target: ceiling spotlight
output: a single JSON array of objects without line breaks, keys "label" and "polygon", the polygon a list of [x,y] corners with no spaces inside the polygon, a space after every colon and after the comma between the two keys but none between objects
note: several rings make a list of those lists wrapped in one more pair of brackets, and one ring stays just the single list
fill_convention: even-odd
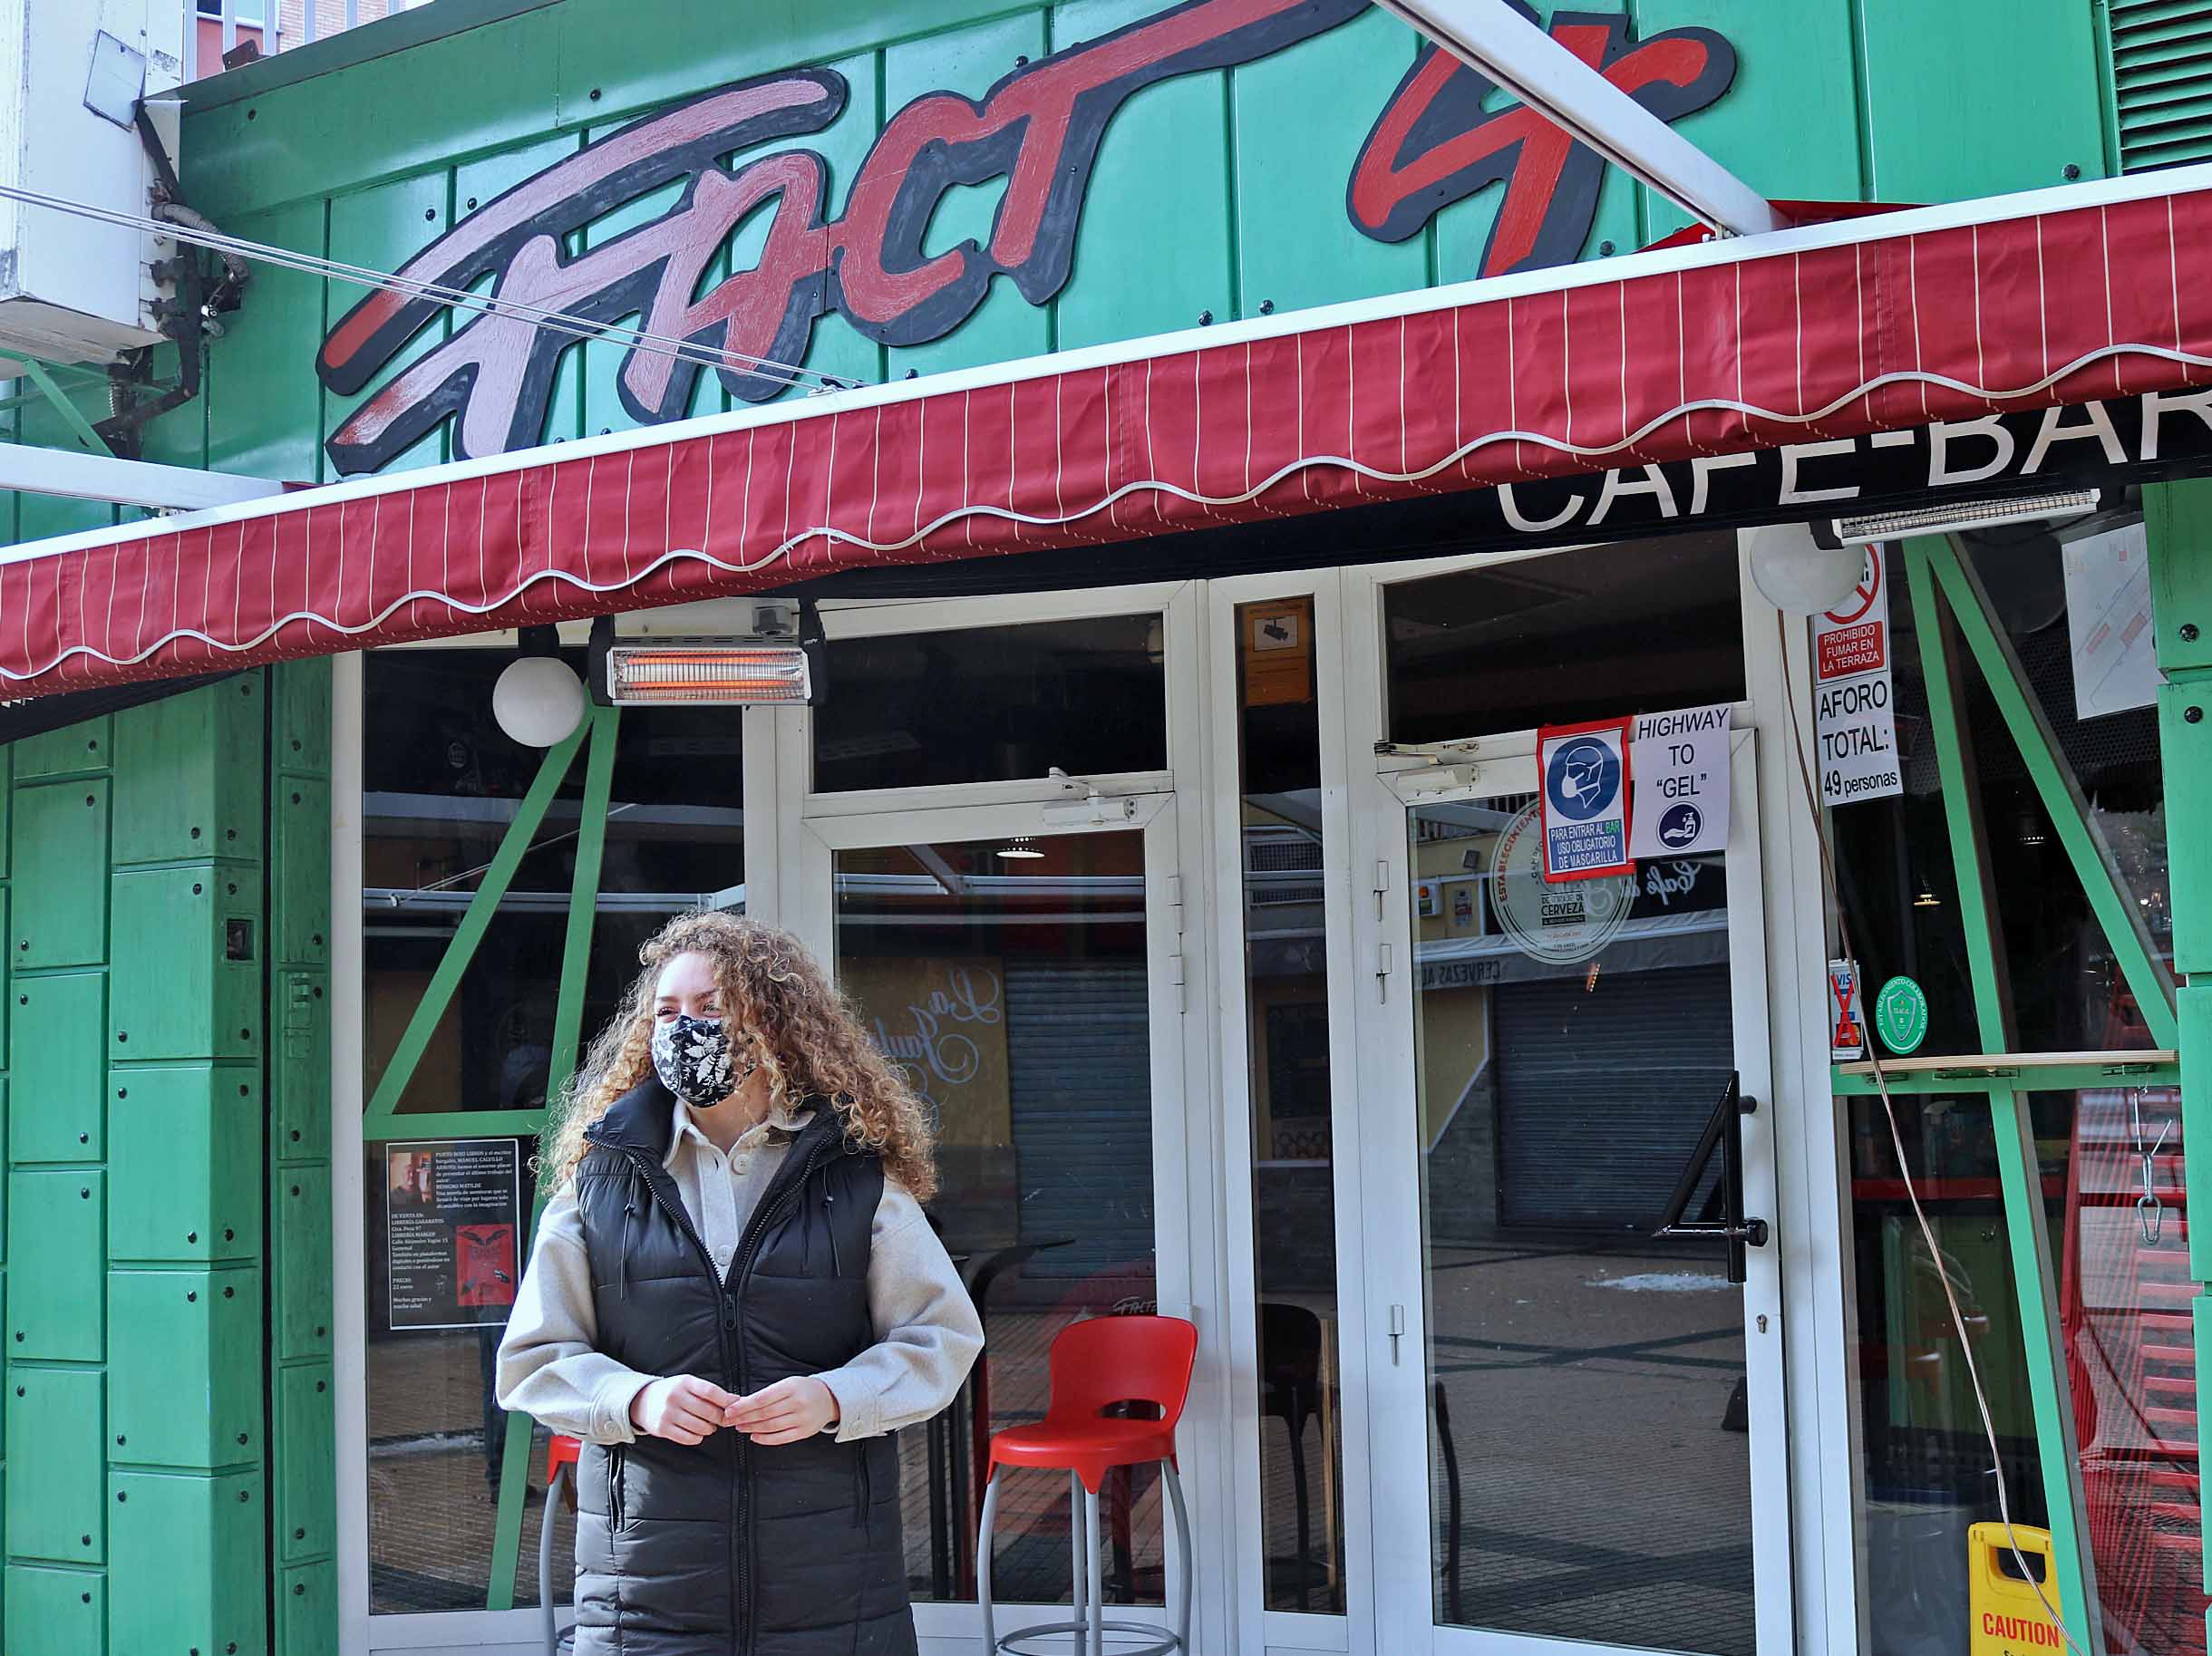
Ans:
[{"label": "ceiling spotlight", "polygon": [[1037,849],[1029,837],[1019,837],[997,850],[995,854],[1002,860],[1035,860],[1043,858],[1044,853]]},{"label": "ceiling spotlight", "polygon": [[1938,907],[1942,905],[1941,899],[1925,884],[1914,900],[1913,906],[1923,909]]}]

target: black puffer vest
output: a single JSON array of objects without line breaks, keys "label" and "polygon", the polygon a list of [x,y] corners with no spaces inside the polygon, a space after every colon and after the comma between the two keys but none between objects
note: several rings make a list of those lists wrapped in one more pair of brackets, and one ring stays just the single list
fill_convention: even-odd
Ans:
[{"label": "black puffer vest", "polygon": [[[694,1448],[641,1435],[635,1444],[586,1448],[578,1471],[576,1601],[578,1656],[909,1656],[917,1645],[906,1584],[896,1446],[888,1437],[840,1446],[830,1437],[765,1448],[726,1428]],[[673,1129],[673,1095],[651,1080],[619,1100],[590,1132],[576,1189],[593,1275],[598,1349],[647,1375],[693,1374],[744,1395],[782,1379],[839,1368],[875,1342],[867,1294],[871,1229],[885,1177],[878,1158],[847,1146],[837,1110],[823,1106],[798,1133],[744,1232],[726,1280],[721,1280],[664,1164]]]}]

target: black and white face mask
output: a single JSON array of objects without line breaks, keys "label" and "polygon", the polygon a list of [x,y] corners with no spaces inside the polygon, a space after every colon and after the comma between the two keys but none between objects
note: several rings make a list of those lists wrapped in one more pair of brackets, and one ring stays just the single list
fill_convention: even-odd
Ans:
[{"label": "black and white face mask", "polygon": [[723,1019],[703,1019],[683,1015],[656,1023],[650,1046],[655,1070],[663,1085],[688,1105],[709,1109],[722,1102],[749,1079],[757,1064],[738,1062],[731,1036]]}]

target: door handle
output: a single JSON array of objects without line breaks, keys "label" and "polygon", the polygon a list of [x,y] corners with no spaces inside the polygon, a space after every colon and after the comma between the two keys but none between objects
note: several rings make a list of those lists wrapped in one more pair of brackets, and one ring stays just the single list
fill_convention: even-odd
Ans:
[{"label": "door handle", "polygon": [[[1721,1236],[1727,1244],[1727,1281],[1741,1285],[1747,1279],[1746,1247],[1766,1247],[1771,1232],[1766,1220],[1745,1215],[1741,1118],[1756,1112],[1759,1101],[1740,1090],[1740,1076],[1732,1072],[1665,1207],[1655,1235]],[[1719,1219],[1685,1220],[1685,1211],[1717,1148],[1722,1157],[1722,1174],[1706,1208],[1720,1207]]]}]

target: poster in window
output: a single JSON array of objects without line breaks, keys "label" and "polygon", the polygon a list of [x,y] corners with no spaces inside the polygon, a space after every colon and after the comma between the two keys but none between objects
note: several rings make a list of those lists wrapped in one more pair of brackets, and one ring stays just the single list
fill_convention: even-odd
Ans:
[{"label": "poster in window", "polygon": [[461,1328],[505,1323],[519,1281],[519,1146],[511,1138],[386,1144],[384,1192],[387,1236],[389,1322],[393,1330]]}]

